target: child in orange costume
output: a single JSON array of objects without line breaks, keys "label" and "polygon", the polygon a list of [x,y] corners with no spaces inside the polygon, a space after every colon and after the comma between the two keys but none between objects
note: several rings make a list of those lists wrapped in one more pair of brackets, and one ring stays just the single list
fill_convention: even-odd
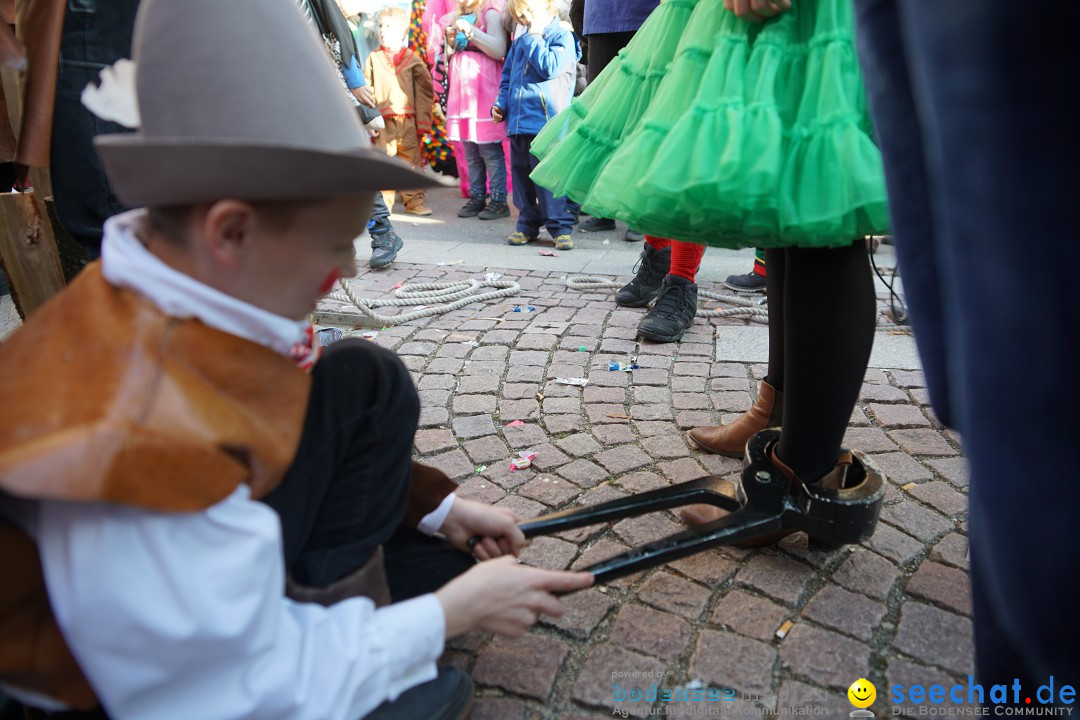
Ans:
[{"label": "child in orange costume", "polygon": [[[408,15],[400,8],[390,7],[378,14],[380,48],[368,56],[364,70],[366,79],[373,92],[386,126],[375,139],[377,146],[389,155],[397,157],[415,167],[420,167],[422,162],[421,141],[423,135],[431,131],[433,97],[433,88],[430,73],[422,57],[404,46],[408,25]],[[426,205],[424,191],[401,191],[406,213],[423,216],[430,215],[431,211]],[[396,191],[389,190],[382,192],[388,208],[393,209]]]}]

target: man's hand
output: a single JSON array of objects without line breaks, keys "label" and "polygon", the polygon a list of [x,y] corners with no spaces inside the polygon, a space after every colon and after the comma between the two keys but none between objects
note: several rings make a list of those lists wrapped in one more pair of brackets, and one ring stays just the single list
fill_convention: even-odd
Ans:
[{"label": "man's hand", "polygon": [[493,106],[491,109],[491,116],[494,122],[498,123],[503,121],[505,117],[503,110],[497,106]]},{"label": "man's hand", "polygon": [[732,11],[740,18],[754,22],[760,22],[777,15],[791,8],[791,0],[724,0],[725,8]]},{"label": "man's hand", "polygon": [[[505,555],[517,555],[524,546],[526,541],[524,535],[516,525],[522,520],[509,510],[457,497],[453,502],[450,511],[439,530],[453,546],[465,552],[471,552],[481,560],[487,560]],[[482,539],[470,548],[469,540],[477,535]]]},{"label": "man's hand", "polygon": [[376,104],[373,92],[369,85],[364,85],[359,87],[350,89],[355,98],[363,105],[374,108]]},{"label": "man's hand", "polygon": [[511,637],[520,636],[542,616],[561,617],[565,610],[562,603],[551,593],[567,592],[587,587],[593,583],[593,577],[590,573],[551,571],[533,568],[518,564],[513,558],[506,557],[481,563],[450,582],[435,593],[444,611],[447,639],[474,630],[479,630]]}]

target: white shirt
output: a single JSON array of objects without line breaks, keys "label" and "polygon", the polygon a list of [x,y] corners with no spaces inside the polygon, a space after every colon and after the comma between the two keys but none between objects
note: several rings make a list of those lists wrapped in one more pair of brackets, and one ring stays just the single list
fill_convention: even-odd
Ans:
[{"label": "white shirt", "polygon": [[[285,578],[279,518],[271,508],[250,498],[249,488],[242,484],[227,498],[201,513],[164,513],[101,503],[40,502],[22,505],[19,523],[37,540],[50,601],[63,635],[109,715],[116,720],[317,719],[355,720],[409,688],[436,677],[435,661],[443,650],[445,621],[440,602],[431,594],[377,609],[368,598],[353,598],[329,607],[293,602],[283,596]],[[167,266],[146,249],[133,234],[143,211],[130,211],[106,221],[101,265],[107,282],[143,294],[169,315],[197,318],[208,325],[285,353],[300,338],[306,324],[279,317],[219,292]],[[453,495],[421,523],[430,532],[440,527],[453,500]]]}]

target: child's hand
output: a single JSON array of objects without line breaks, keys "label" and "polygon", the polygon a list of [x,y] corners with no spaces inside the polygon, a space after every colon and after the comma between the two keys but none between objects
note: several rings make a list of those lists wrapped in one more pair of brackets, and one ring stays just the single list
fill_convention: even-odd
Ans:
[{"label": "child's hand", "polygon": [[468,37],[474,28],[474,26],[466,20],[459,18],[455,23],[455,30],[463,33]]},{"label": "child's hand", "polygon": [[503,121],[505,117],[504,111],[496,105],[491,108],[491,116],[494,122],[498,123]]},{"label": "child's hand", "polygon": [[453,46],[456,40],[457,28],[452,26],[446,28],[444,32],[445,38],[446,43]]},{"label": "child's hand", "polygon": [[791,0],[724,0],[725,8],[732,11],[740,18],[753,22],[761,22],[791,9]]}]

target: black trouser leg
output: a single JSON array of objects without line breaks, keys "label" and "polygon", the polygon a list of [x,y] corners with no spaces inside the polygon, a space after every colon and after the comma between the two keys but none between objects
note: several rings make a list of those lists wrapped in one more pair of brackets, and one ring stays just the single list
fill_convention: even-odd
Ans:
[{"label": "black trouser leg", "polygon": [[786,249],[768,249],[764,251],[767,270],[766,279],[766,292],[769,310],[769,344],[767,382],[778,392],[784,392],[784,290],[786,258]]},{"label": "black trouser leg", "polygon": [[411,528],[399,527],[384,547],[384,563],[393,602],[399,602],[434,591],[473,566],[476,562],[475,557],[460,551],[441,539],[426,536]]},{"label": "black trouser leg", "polygon": [[314,368],[312,390],[299,449],[281,485],[264,499],[281,517],[286,567],[298,583],[316,587],[326,586],[359,568],[375,550],[395,533],[404,514],[408,493],[413,443],[419,412],[419,400],[408,371],[394,354],[364,340],[345,340],[328,347]]},{"label": "black trouser leg", "polygon": [[[784,353],[784,422],[777,452],[781,460],[806,481],[818,480],[834,466],[854,406],[859,394],[873,344],[876,309],[875,293],[864,240],[839,249],[786,249],[783,313]],[[781,309],[770,306],[771,313]]]}]

